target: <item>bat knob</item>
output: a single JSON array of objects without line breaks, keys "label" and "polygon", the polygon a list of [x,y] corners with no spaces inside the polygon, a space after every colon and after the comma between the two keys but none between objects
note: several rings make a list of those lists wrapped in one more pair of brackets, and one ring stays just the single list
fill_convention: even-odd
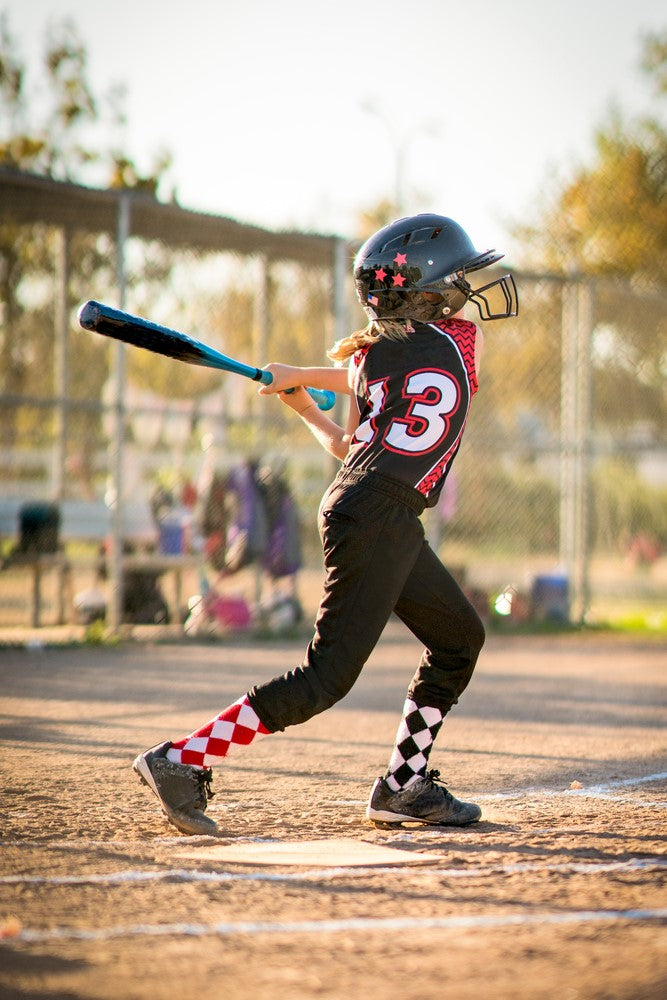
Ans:
[{"label": "bat knob", "polygon": [[97,302],[91,300],[82,304],[78,311],[78,321],[81,327],[88,330],[95,330],[100,317],[100,310]]}]

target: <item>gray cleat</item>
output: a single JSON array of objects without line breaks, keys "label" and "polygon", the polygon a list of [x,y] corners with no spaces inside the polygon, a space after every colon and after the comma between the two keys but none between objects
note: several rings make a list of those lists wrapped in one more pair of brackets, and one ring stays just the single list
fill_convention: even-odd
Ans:
[{"label": "gray cleat", "polygon": [[439,771],[431,770],[407,788],[395,792],[391,790],[384,778],[378,778],[374,784],[366,811],[366,817],[374,823],[381,825],[401,824],[403,822],[418,822],[431,825],[441,825],[462,826],[478,821],[481,816],[481,810],[478,805],[457,800],[439,781]]},{"label": "gray cleat", "polygon": [[211,768],[201,769],[169,761],[166,755],[172,743],[166,742],[154,747],[137,756],[133,763],[133,768],[143,782],[154,792],[170,822],[182,832],[189,834],[220,835],[216,822],[204,815],[207,806],[207,799],[213,796],[210,786],[212,775]]}]

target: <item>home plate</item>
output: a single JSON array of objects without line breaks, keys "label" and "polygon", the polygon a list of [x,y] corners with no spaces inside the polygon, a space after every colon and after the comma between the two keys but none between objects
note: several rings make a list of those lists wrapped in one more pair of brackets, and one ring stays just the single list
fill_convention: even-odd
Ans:
[{"label": "home plate", "polygon": [[338,867],[403,865],[433,863],[434,858],[429,855],[351,839],[322,839],[309,841],[277,841],[234,844],[204,845],[200,848],[173,852],[182,858],[205,860],[225,864]]}]

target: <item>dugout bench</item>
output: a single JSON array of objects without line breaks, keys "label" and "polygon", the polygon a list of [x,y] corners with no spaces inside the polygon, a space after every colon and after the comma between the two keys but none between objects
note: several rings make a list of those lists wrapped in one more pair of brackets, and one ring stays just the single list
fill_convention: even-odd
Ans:
[{"label": "dugout bench", "polygon": [[[44,606],[44,579],[49,574],[56,575],[56,624],[67,624],[73,614],[73,580],[76,569],[94,571],[99,564],[99,552],[112,530],[111,512],[102,502],[65,500],[55,504],[26,504],[24,500],[0,498],[0,541],[12,540],[13,548],[0,564],[0,593],[11,575],[28,572],[30,579],[29,617],[31,627],[36,629],[42,626]],[[162,554],[154,551],[158,536],[148,505],[128,504],[124,511],[124,537],[137,551],[122,556],[121,565],[123,572],[150,572],[173,575],[173,599],[169,608],[172,621],[179,621],[183,599],[183,576],[187,570],[198,570],[201,566],[201,556],[184,554]],[[72,557],[65,552],[65,544],[78,542],[94,544],[97,552],[89,557]],[[31,508],[35,514],[34,533],[31,539],[24,538]],[[40,507],[44,516],[41,523],[37,523],[37,512]],[[50,516],[57,506],[57,524]]]}]

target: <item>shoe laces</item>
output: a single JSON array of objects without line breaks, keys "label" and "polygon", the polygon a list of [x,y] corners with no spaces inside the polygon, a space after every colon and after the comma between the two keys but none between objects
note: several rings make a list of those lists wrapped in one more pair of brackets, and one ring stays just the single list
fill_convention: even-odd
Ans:
[{"label": "shoe laces", "polygon": [[445,785],[445,779],[441,779],[440,772],[438,769],[431,769],[425,776],[425,780],[433,784],[437,784],[447,799],[453,797]]},{"label": "shoe laces", "polygon": [[213,798],[215,794],[212,789],[211,785],[212,779],[212,772],[211,768],[204,768],[206,769],[197,770],[197,778],[200,787],[205,793],[207,799],[209,800]]}]

